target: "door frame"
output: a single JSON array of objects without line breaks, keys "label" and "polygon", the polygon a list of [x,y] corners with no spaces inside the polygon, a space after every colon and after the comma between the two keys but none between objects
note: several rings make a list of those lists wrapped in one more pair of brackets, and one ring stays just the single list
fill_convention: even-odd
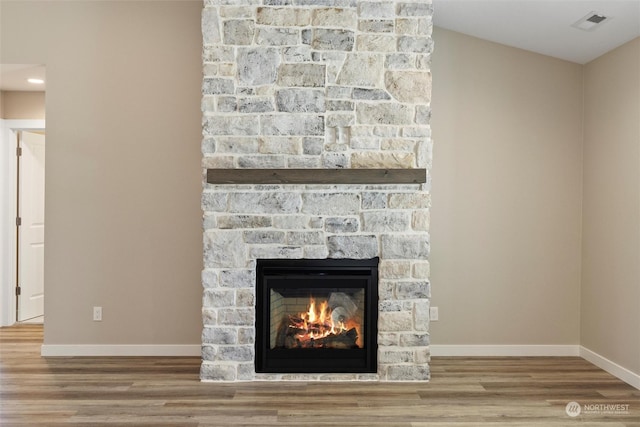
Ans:
[{"label": "door frame", "polygon": [[16,157],[17,143],[17,131],[45,131],[45,120],[0,120],[0,182],[4,184],[0,188],[0,233],[2,237],[0,245],[0,326],[9,326],[16,323],[16,305],[15,284],[17,255],[16,250],[17,232],[16,228],[17,206],[17,161]]}]

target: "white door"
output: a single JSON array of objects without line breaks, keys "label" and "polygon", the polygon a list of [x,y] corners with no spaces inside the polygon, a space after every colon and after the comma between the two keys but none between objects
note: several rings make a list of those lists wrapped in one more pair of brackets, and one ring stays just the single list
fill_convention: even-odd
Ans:
[{"label": "white door", "polygon": [[18,321],[24,321],[44,315],[44,206],[45,168],[45,134],[23,131],[21,135],[20,145],[22,149],[22,153],[19,159],[19,192],[18,206],[21,222],[19,227],[18,248],[18,279],[21,293],[18,297]]}]

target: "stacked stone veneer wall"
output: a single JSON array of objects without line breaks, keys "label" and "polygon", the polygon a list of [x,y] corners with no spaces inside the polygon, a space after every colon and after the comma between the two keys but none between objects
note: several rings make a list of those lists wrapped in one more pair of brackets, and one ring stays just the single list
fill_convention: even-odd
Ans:
[{"label": "stacked stone veneer wall", "polygon": [[[203,336],[201,379],[215,381],[284,380],[427,380],[429,376],[429,182],[425,184],[377,185],[233,185],[204,185],[202,204],[204,212]],[[315,0],[206,0],[203,12],[203,168],[424,168],[428,171],[431,163],[430,102],[431,5],[429,0],[395,1]],[[256,374],[254,368],[255,259],[264,258],[369,258],[380,256],[378,374]]]}]

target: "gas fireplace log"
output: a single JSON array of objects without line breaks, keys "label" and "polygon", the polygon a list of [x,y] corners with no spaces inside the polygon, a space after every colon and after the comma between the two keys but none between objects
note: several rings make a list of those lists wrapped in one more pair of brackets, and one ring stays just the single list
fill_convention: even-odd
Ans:
[{"label": "gas fireplace log", "polygon": [[355,328],[353,328],[345,332],[342,332],[338,334],[333,334],[323,338],[314,341],[315,347],[321,347],[339,349],[345,349],[357,347],[356,343],[357,339],[357,332]]},{"label": "gas fireplace log", "polygon": [[296,348],[322,348],[343,349],[356,348],[358,336],[355,328],[336,334],[332,334],[323,338],[314,339],[307,341],[302,341],[296,337],[300,332],[300,330],[293,328],[289,328],[283,341],[282,346],[289,349]]}]

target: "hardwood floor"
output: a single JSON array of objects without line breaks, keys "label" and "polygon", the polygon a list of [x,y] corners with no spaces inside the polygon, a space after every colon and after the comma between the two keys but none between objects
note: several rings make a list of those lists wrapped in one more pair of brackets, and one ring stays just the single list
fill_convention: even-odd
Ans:
[{"label": "hardwood floor", "polygon": [[[0,425],[10,427],[72,424],[84,426],[313,426],[404,427],[493,425],[498,426],[640,426],[640,392],[580,358],[432,358],[432,381],[425,384],[399,383],[249,383],[225,384],[200,383],[198,377],[200,359],[193,358],[42,358],[39,354],[42,337],[42,325],[20,325],[0,329]],[[564,408],[573,400],[581,404],[582,413],[574,418],[568,416]],[[606,404],[620,405],[617,412],[606,414]]]}]

